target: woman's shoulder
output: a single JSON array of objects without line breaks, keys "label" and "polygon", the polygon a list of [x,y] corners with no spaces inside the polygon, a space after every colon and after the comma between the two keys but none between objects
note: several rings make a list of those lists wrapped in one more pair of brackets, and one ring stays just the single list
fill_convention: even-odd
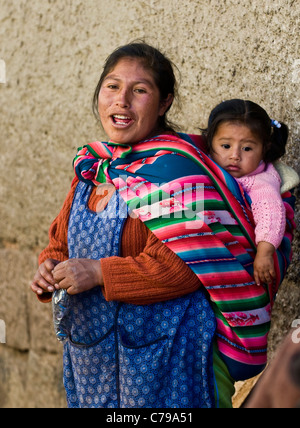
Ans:
[{"label": "woman's shoulder", "polygon": [[199,149],[205,153],[207,153],[207,151],[205,139],[202,135],[198,134],[178,133],[177,134],[180,139],[193,145],[198,149]]}]

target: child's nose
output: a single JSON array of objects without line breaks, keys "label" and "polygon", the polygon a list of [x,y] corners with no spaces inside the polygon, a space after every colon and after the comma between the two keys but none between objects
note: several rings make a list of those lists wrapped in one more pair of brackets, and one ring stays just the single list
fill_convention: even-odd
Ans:
[{"label": "child's nose", "polygon": [[238,150],[233,150],[231,153],[230,158],[231,156],[231,159],[235,160],[239,160],[240,158],[240,151]]}]

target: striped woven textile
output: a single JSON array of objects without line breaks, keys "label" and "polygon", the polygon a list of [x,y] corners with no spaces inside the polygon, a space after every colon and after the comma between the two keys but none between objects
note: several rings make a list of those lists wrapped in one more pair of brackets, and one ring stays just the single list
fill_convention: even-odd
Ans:
[{"label": "striped woven textile", "polygon": [[285,236],[281,246],[274,257],[277,276],[276,282],[267,286],[257,286],[253,278],[253,261],[256,249],[255,245],[254,224],[248,198],[234,178],[220,167],[209,157],[205,154],[201,136],[180,134],[179,136],[161,135],[130,146],[96,142],[80,148],[74,160],[75,175],[85,182],[96,185],[106,182],[113,183],[128,204],[130,215],[138,216],[153,233],[188,265],[198,277],[210,297],[217,321],[217,342],[219,350],[229,369],[231,376],[236,380],[246,379],[259,373],[265,366],[267,359],[267,338],[270,327],[271,312],[277,291],[291,260],[291,245],[295,224],[293,220],[294,213],[290,200],[291,194],[286,194],[287,224]]}]

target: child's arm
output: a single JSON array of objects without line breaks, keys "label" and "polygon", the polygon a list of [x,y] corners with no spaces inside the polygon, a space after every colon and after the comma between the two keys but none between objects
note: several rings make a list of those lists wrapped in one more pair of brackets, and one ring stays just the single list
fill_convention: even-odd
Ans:
[{"label": "child's arm", "polygon": [[270,284],[276,277],[276,273],[275,273],[273,256],[275,251],[275,247],[271,244],[267,242],[262,241],[257,244],[257,253],[254,262],[254,278],[257,285],[261,285],[263,283]]},{"label": "child's arm", "polygon": [[257,249],[257,254],[254,263],[254,277],[257,284],[272,282],[276,278],[275,274],[273,257],[274,253],[281,243],[285,232],[286,222],[286,211],[280,193],[280,187],[281,181],[279,176],[272,164],[269,164],[265,172],[245,178],[248,182],[242,182],[243,186],[249,184],[249,189],[245,186],[250,196],[252,202],[251,206],[256,227],[255,230]]}]

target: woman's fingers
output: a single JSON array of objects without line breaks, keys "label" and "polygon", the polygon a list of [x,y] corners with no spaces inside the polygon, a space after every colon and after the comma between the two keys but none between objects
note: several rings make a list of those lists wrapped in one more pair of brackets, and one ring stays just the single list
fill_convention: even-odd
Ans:
[{"label": "woman's fingers", "polygon": [[31,284],[31,287],[32,291],[38,294],[41,294],[46,291],[47,292],[53,292],[55,288],[54,287],[54,283],[50,282],[47,281],[42,275],[38,274],[36,274]]},{"label": "woman's fingers", "polygon": [[99,260],[83,259],[71,259],[61,263],[54,268],[52,273],[55,281],[55,287],[58,289],[62,288],[67,289],[69,294],[78,294],[82,292],[87,291],[97,286],[102,285],[103,281],[102,275],[101,264]]},{"label": "woman's fingers", "polygon": [[55,280],[51,272],[52,272],[55,267],[59,262],[55,260],[51,259],[47,259],[45,262],[40,265],[35,275],[31,284],[31,288],[33,292],[40,295],[46,292],[53,292],[55,289]]}]

